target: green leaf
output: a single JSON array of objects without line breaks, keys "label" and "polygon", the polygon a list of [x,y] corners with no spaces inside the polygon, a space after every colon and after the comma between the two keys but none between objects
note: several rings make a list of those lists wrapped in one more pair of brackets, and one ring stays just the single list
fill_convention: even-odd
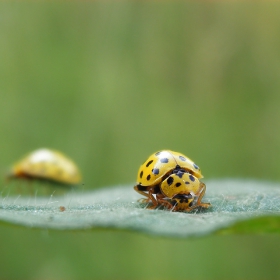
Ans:
[{"label": "green leaf", "polygon": [[249,180],[214,180],[206,182],[207,190],[203,201],[212,203],[212,208],[204,210],[195,210],[191,213],[181,212],[173,212],[164,209],[148,210],[145,205],[137,201],[142,197],[133,190],[133,186],[126,186],[110,187],[93,191],[83,192],[79,190],[72,191],[62,196],[12,196],[2,192],[0,211],[0,220],[29,227],[63,230],[76,230],[96,228],[113,228],[140,231],[149,234],[173,237],[184,237],[205,235],[215,232],[219,232],[225,234],[239,232],[249,233],[268,232],[280,232],[280,188],[279,184],[268,182],[261,182]]}]

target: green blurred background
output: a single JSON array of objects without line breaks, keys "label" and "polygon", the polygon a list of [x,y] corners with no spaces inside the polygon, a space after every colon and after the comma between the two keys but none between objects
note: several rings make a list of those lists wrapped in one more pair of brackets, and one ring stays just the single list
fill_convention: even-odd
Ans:
[{"label": "green blurred background", "polygon": [[[25,154],[37,148],[48,147],[60,150],[75,160],[82,170],[86,189],[134,183],[139,165],[154,151],[167,148],[184,153],[199,163],[206,180],[213,178],[236,177],[280,181],[278,164],[280,147],[279,119],[280,115],[280,29],[279,4],[275,3],[147,3],[101,3],[14,3],[0,3],[0,146],[1,150],[0,167],[3,175],[8,166]],[[0,279],[279,279],[279,236],[217,236],[187,240],[164,239],[135,233],[107,230],[96,230],[84,232],[58,232],[22,228],[1,224]]]}]

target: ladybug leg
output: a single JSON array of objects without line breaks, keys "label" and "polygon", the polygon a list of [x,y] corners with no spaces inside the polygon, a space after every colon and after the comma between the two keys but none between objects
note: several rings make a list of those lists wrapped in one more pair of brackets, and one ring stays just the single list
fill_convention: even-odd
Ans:
[{"label": "ladybug leg", "polygon": [[158,204],[157,200],[154,198],[153,193],[153,188],[150,188],[147,193],[141,190],[139,190],[138,185],[134,186],[134,190],[136,191],[140,194],[148,198],[149,199],[143,200],[148,203],[152,200],[153,206],[147,207],[150,209],[151,209],[155,208]]},{"label": "ladybug leg", "polygon": [[171,209],[171,211],[176,211],[176,205],[174,208],[174,205],[173,205],[168,201],[165,199],[164,200],[165,196],[162,194],[158,194],[156,195],[158,203],[164,205],[167,209]]},{"label": "ladybug leg", "polygon": [[198,198],[197,205],[198,206],[205,208],[208,208],[212,205],[209,203],[202,203],[201,201],[204,195],[206,190],[206,186],[205,184],[201,182],[200,184],[201,186],[201,190]]},{"label": "ladybug leg", "polygon": [[209,203],[205,203],[201,202],[202,199],[205,193],[206,189],[206,185],[204,183],[200,182],[200,186],[201,188],[199,194],[197,202],[194,206],[187,208],[189,209],[184,209],[188,212],[198,207],[207,208],[208,208],[212,205]]},{"label": "ladybug leg", "polygon": [[151,187],[149,190],[148,196],[151,201],[152,201],[153,205],[153,206],[148,207],[149,209],[153,209],[157,207],[158,206],[158,202],[157,201],[154,197],[152,193],[152,192],[153,191]]}]

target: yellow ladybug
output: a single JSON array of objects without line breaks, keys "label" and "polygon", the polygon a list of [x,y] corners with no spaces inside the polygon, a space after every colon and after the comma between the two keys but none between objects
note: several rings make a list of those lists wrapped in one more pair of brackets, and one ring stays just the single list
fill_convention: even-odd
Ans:
[{"label": "yellow ladybug", "polygon": [[207,187],[198,179],[203,178],[200,168],[190,159],[181,153],[168,150],[162,150],[151,155],[139,169],[137,177],[137,185],[133,188],[139,193],[147,197],[146,202],[152,202],[153,206],[149,208],[154,208],[159,205],[163,205],[175,211],[189,211],[198,207],[207,208],[211,205],[208,203],[202,203],[201,200],[205,193]]},{"label": "yellow ladybug", "polygon": [[81,176],[77,166],[73,161],[58,151],[43,148],[35,151],[31,153],[24,158],[18,162],[12,167],[10,176],[20,178],[18,177],[34,178],[50,180],[56,182],[66,184],[78,184],[81,180]]}]

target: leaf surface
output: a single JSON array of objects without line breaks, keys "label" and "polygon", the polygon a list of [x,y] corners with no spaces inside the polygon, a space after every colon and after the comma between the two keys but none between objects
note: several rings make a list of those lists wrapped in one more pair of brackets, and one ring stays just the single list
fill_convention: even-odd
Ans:
[{"label": "leaf surface", "polygon": [[30,197],[5,195],[3,191],[0,207],[0,220],[29,227],[62,230],[76,230],[96,228],[113,228],[139,231],[149,234],[172,237],[185,237],[206,235],[218,231],[226,233],[244,232],[248,233],[267,232],[275,232],[280,233],[280,185],[275,183],[249,180],[229,180],[214,180],[206,182],[207,190],[203,201],[212,203],[212,208],[204,210],[195,210],[191,213],[181,212],[173,212],[163,209],[148,210],[145,205],[138,202],[141,196],[133,190],[132,186],[109,187],[93,191],[82,192],[77,190],[61,196],[45,196],[41,197],[35,196]]}]

